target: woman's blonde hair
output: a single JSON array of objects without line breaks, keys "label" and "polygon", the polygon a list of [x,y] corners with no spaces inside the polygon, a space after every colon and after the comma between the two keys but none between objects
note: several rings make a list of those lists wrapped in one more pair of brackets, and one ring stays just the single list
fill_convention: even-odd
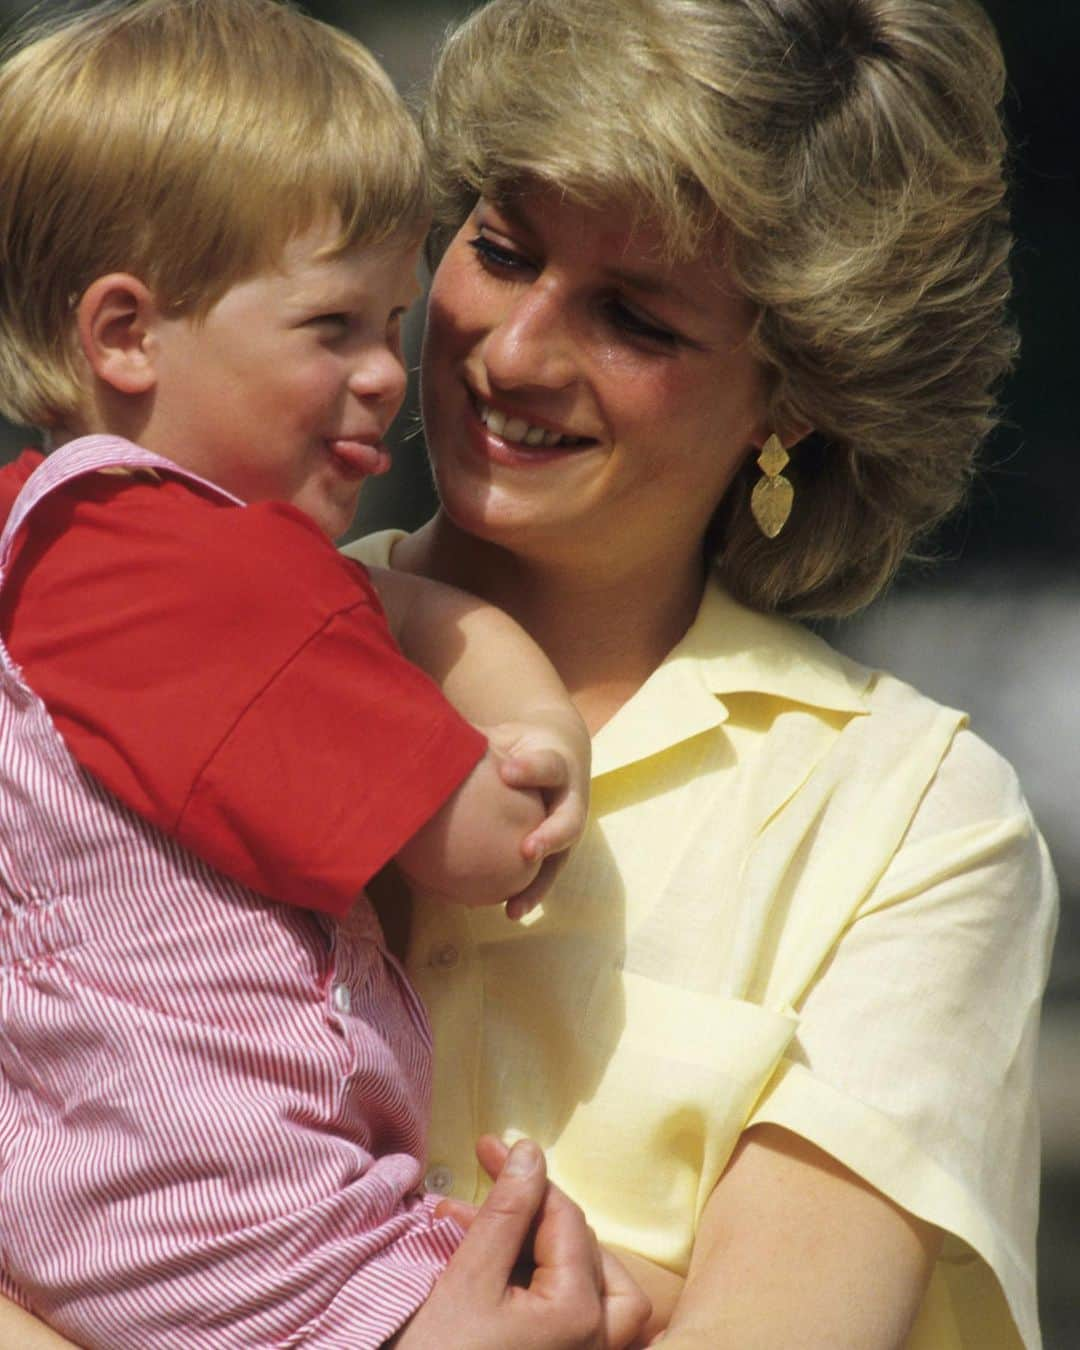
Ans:
[{"label": "woman's blonde hair", "polygon": [[234,282],[276,263],[290,237],[327,219],[340,226],[339,250],[402,230],[421,235],[429,217],[422,145],[413,121],[378,63],[357,41],[275,0],[117,0],[17,37],[0,70],[0,412],[25,425],[54,426],[77,413],[83,394],[72,323],[73,306],[92,280],[113,270],[135,273],[176,313],[204,314]]},{"label": "woman's blonde hair", "polygon": [[994,422],[994,389],[1014,357],[1015,336],[1006,319],[1011,244],[1003,177],[1005,142],[999,112],[1005,72],[993,27],[974,0],[491,0],[449,37],[438,64],[423,123],[434,173],[434,254],[470,211],[478,193],[506,194],[537,178],[588,204],[617,203],[660,224],[673,257],[725,245],[737,285],[760,307],[752,341],[769,377],[771,425],[782,433],[810,425],[815,431],[793,451],[794,514],[777,540],[764,539],[748,512],[749,492],[759,473],[751,454],[719,507],[709,541],[727,586],[753,606],[809,616],[845,614],[870,600],[890,579],[915,537],[957,505],[967,485],[975,452]]}]

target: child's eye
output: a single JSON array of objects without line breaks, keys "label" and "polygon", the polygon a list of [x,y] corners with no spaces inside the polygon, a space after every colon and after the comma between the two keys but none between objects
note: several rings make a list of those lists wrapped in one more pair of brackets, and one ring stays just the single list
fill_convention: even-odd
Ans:
[{"label": "child's eye", "polygon": [[343,312],[330,312],[315,316],[310,322],[317,325],[322,325],[339,328],[347,327],[349,323],[349,316]]},{"label": "child's eye", "polygon": [[497,244],[485,235],[480,234],[467,242],[480,259],[484,266],[496,270],[519,270],[529,265],[521,255],[501,245]]}]

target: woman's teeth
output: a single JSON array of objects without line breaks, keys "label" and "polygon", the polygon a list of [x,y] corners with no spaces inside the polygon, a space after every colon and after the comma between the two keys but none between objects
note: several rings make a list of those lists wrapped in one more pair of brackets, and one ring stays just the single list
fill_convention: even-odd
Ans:
[{"label": "woman's teeth", "polygon": [[519,417],[509,417],[502,412],[478,401],[478,416],[491,432],[507,441],[532,447],[578,446],[585,443],[583,438],[562,435],[557,432],[529,424]]}]

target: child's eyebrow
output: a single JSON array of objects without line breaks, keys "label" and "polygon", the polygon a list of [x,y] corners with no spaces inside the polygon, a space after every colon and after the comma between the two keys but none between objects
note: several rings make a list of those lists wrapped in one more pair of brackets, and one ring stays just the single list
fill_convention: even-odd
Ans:
[{"label": "child's eyebrow", "polygon": [[328,307],[332,309],[353,308],[361,305],[369,298],[367,289],[346,277],[323,276],[299,277],[291,289],[288,297],[290,305],[300,310]]}]

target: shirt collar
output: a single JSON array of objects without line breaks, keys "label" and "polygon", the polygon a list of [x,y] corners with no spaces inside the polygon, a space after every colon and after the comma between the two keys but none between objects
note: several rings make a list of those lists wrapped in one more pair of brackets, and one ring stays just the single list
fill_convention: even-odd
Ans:
[{"label": "shirt collar", "polygon": [[595,736],[593,748],[593,777],[646,758],[725,722],[730,714],[723,696],[751,692],[791,704],[856,715],[867,711],[865,692],[873,673],[831,649],[824,641],[791,620],[752,611],[731,598],[714,580],[709,580],[694,624],[637,692]]}]

